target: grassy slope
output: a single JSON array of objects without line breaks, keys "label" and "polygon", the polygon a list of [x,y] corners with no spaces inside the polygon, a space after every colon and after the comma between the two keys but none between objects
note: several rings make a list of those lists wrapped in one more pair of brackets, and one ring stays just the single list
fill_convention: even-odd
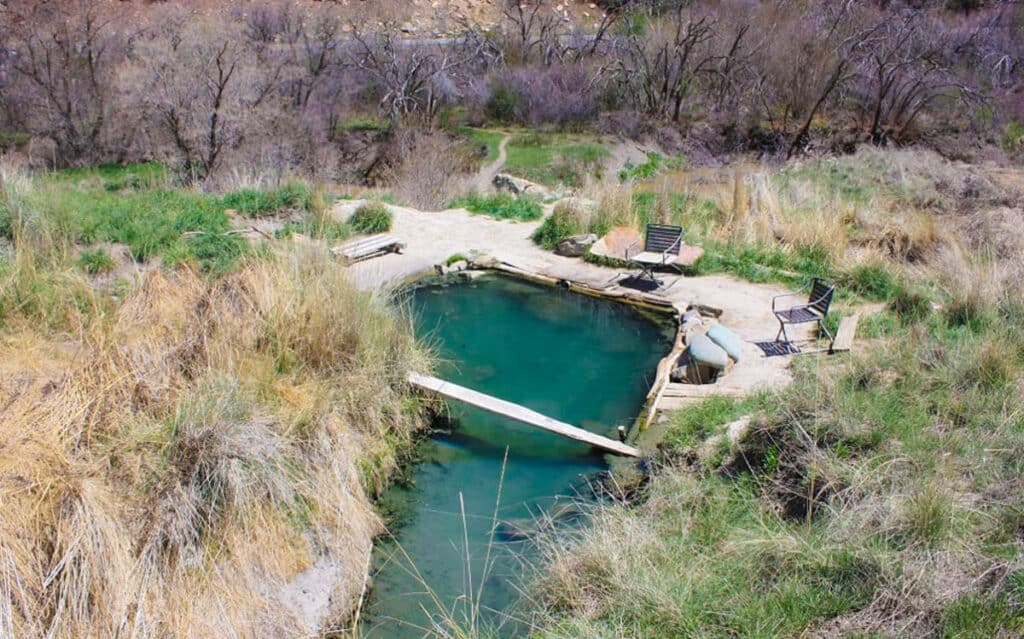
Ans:
[{"label": "grassy slope", "polygon": [[[927,157],[903,156],[899,151],[806,165],[778,176],[775,240],[769,242],[721,213],[721,201],[671,196],[675,203],[660,210],[724,256],[700,267],[758,279],[774,277],[766,267],[833,274],[858,296],[885,301],[887,309],[861,321],[858,355],[798,361],[796,381],[779,396],[713,400],[673,415],[654,478],[637,505],[600,507],[592,530],[550,543],[550,560],[534,591],[546,612],[543,637],[807,636],[1015,636],[1024,631],[1024,564],[1022,560],[1024,416],[1017,400],[1024,390],[1024,299],[1015,291],[1012,260],[996,269],[987,254],[974,255],[922,224],[918,211],[934,216],[973,205],[940,187],[963,179]],[[739,445],[730,445],[722,431],[726,422],[755,414],[751,435]],[[911,254],[916,267],[903,266]]]},{"label": "grassy slope", "polygon": [[[610,153],[601,140],[591,135],[556,132],[546,133],[517,130],[511,132],[511,138],[507,146],[507,159],[503,171],[547,186],[580,185],[586,176],[596,174]],[[495,130],[461,127],[459,133],[488,148],[487,162],[492,162],[498,156],[498,145],[505,134]]]},{"label": "grassy slope", "polygon": [[107,239],[147,242],[153,257],[183,248],[199,266],[206,262],[175,234],[183,229],[219,231],[227,226],[224,207],[258,215],[295,202],[281,191],[250,191],[214,196],[168,186],[161,167],[109,168],[30,178],[5,171],[0,192],[0,217],[8,224],[0,262],[0,442],[0,558],[0,578],[13,589],[0,600],[0,616],[16,636],[299,636],[309,632],[279,594],[293,576],[322,558],[340,567],[342,578],[332,596],[334,614],[344,614],[360,591],[371,539],[381,529],[368,497],[381,488],[422,419],[404,384],[404,370],[424,365],[425,355],[414,342],[407,321],[379,298],[355,291],[327,255],[286,245],[278,250],[215,252],[209,259],[228,268],[156,270],[107,294],[94,288],[74,258],[80,241]]},{"label": "grassy slope", "polygon": [[[640,507],[609,507],[598,512],[595,529],[570,548],[552,547],[553,567],[539,585],[551,617],[547,637],[801,636],[829,628],[857,636],[993,636],[1000,630],[1010,636],[1024,631],[1024,564],[1021,560],[1020,452],[1024,449],[1024,419],[1012,398],[1020,395],[1024,359],[1024,327],[1019,309],[1008,308],[973,326],[960,326],[946,314],[903,323],[887,315],[872,324],[888,326],[875,348],[849,361],[804,361],[792,386],[780,396],[739,401],[716,399],[673,416],[659,470]],[[737,416],[759,414],[748,440],[733,447],[722,437],[722,427]]]}]

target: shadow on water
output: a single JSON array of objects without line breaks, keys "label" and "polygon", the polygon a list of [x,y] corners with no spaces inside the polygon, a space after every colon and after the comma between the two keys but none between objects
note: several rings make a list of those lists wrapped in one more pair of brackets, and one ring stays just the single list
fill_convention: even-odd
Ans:
[{"label": "shadow on water", "polygon": [[[580,511],[567,504],[590,494],[588,481],[607,468],[603,457],[585,445],[450,401],[453,430],[426,441],[410,485],[393,487],[383,499],[392,514],[392,539],[378,545],[373,566],[373,589],[364,612],[363,635],[368,638],[422,637],[431,624],[475,614],[475,620],[496,629],[494,636],[515,636],[524,626],[506,618],[521,595],[523,567],[537,557],[528,539],[542,527],[581,525]],[[613,438],[617,424],[630,424],[640,409],[659,360],[672,344],[672,325],[656,322],[631,307],[504,277],[489,277],[468,285],[417,289],[409,296],[418,335],[435,343],[444,362],[437,374],[443,378],[528,407],[552,417]]]}]

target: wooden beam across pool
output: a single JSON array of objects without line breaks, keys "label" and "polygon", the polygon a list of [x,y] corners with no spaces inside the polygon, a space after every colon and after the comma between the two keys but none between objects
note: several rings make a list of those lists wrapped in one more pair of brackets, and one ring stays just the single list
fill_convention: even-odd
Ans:
[{"label": "wooden beam across pool", "polygon": [[642,453],[639,449],[554,419],[520,405],[510,402],[434,377],[409,372],[407,378],[410,383],[418,387],[471,405],[482,409],[589,445],[608,452],[626,456],[641,457]]}]

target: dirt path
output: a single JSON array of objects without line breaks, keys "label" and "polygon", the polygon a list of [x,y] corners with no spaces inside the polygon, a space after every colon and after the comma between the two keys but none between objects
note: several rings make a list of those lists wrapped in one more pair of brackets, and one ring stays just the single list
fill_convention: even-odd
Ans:
[{"label": "dirt path", "polygon": [[474,180],[474,188],[479,191],[485,191],[490,187],[494,179],[504,166],[507,160],[507,145],[511,138],[507,133],[500,142],[498,148],[498,156],[494,161],[481,168],[477,176]]}]

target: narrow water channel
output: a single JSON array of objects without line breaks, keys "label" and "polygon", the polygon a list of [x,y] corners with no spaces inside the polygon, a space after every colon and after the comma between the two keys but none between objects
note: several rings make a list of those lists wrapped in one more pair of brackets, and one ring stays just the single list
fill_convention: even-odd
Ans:
[{"label": "narrow water channel", "polygon": [[[366,638],[422,637],[425,629],[449,616],[462,621],[467,616],[468,592],[477,593],[484,578],[479,617],[489,627],[502,626],[498,636],[515,636],[523,626],[507,620],[504,613],[514,614],[522,590],[524,569],[537,556],[532,544],[519,533],[543,512],[570,512],[563,505],[586,493],[587,481],[606,467],[601,455],[576,442],[451,402],[454,431],[430,439],[413,474],[414,486],[391,488],[384,501],[396,516],[391,531],[396,541],[380,543],[375,555],[372,593],[366,611],[364,629]],[[628,306],[496,275],[459,286],[418,288],[410,298],[419,336],[435,344],[444,360],[438,372],[440,377],[528,407],[555,418],[613,438],[617,424],[629,425],[640,409],[659,360],[671,346],[672,328],[668,322],[655,320]],[[496,503],[499,519],[505,522],[491,547],[492,564],[484,570]],[[507,449],[503,485],[498,494]]]}]

